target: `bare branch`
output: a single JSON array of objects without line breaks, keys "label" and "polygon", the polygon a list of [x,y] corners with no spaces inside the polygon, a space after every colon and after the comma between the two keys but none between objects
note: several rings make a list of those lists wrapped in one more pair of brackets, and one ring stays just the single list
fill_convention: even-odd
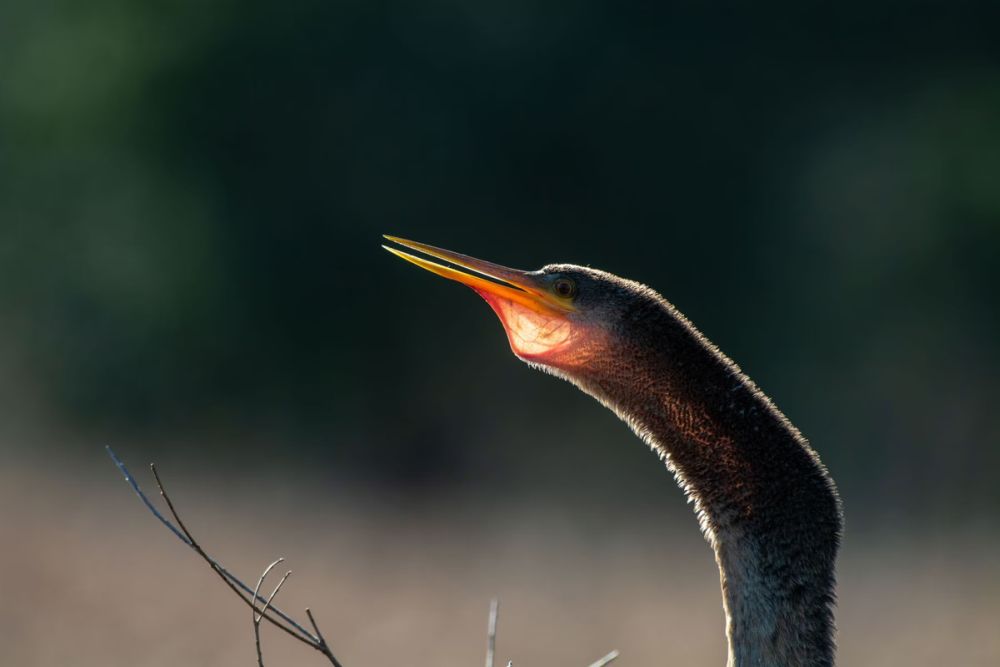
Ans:
[{"label": "bare branch", "polygon": [[298,640],[310,646],[324,655],[334,667],[343,667],[332,652],[316,625],[311,613],[307,612],[316,634],[312,634],[299,623],[270,603],[284,579],[267,600],[259,595],[259,590],[252,589],[225,568],[203,549],[183,523],[156,470],[155,465],[151,465],[151,469],[161,494],[177,524],[176,526],[159,512],[142,490],[125,465],[110,447],[106,447],[106,451],[133,490],[150,512],[178,538],[202,557],[239,598],[257,613],[256,600],[260,600],[265,603],[260,612],[261,617]]},{"label": "bare branch", "polygon": [[[184,524],[165,489],[154,463],[149,465],[159,491],[175,520],[186,538],[185,542],[203,558],[242,600],[250,606],[254,607],[253,602],[240,589],[250,594],[255,593],[247,585],[233,575],[212,557],[207,554]],[[286,626],[269,615],[265,617],[271,623],[297,639],[316,648],[318,638],[314,637],[293,619],[276,607],[270,609],[291,627]]]},{"label": "bare branch", "polygon": [[613,650],[605,656],[590,665],[590,667],[604,667],[612,662],[619,657],[619,650]]},{"label": "bare branch", "polygon": [[[287,571],[266,599],[259,593],[267,574],[284,559],[279,558],[266,568],[253,589],[231,573],[204,550],[185,525],[166,490],[155,466],[150,466],[159,491],[165,502],[176,525],[163,515],[142,490],[126,466],[110,447],[106,447],[106,451],[133,490],[150,512],[179,539],[201,557],[245,604],[251,607],[259,667],[264,667],[260,644],[260,622],[265,620],[324,655],[333,667],[343,667],[331,651],[310,609],[305,610],[313,632],[309,632],[301,624],[272,604],[291,572]],[[499,600],[495,598],[491,602],[488,622],[486,667],[494,667],[496,638],[499,610]],[[620,656],[616,649],[589,666],[592,667],[605,667]],[[507,661],[507,667],[512,667],[512,661]],[[258,608],[257,601],[263,602]]]},{"label": "bare branch", "polygon": [[494,667],[495,646],[497,629],[499,606],[499,599],[494,597],[491,601],[488,619],[487,646],[485,663],[485,667]]},{"label": "bare branch", "polygon": [[[156,472],[155,467],[151,466],[157,479],[160,492],[166,501],[174,518],[183,529],[178,528],[160,513],[141,489],[127,468],[110,447],[105,447],[109,456],[119,469],[133,490],[151,513],[183,542],[198,553],[219,574],[241,599],[250,605],[250,598],[245,596],[244,591],[248,596],[254,591],[233,575],[207,554],[193,538],[180,519]],[[299,631],[309,640],[316,639],[289,617],[276,608],[272,608],[272,611]]]}]

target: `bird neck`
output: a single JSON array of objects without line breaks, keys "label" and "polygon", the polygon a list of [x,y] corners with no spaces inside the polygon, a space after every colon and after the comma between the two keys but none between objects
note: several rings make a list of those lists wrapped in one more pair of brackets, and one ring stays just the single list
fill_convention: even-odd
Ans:
[{"label": "bird neck", "polygon": [[840,506],[833,483],[815,452],[762,392],[668,303],[642,314],[644,338],[626,337],[619,354],[609,355],[573,381],[617,413],[661,456],[695,506],[705,537],[714,549],[720,572],[729,644],[729,665],[833,665],[834,568],[841,529]]}]

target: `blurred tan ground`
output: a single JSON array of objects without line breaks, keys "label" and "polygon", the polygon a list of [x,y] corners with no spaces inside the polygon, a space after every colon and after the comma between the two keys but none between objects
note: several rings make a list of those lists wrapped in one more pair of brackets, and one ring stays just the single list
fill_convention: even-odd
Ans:
[{"label": "blurred tan ground", "polygon": [[[221,561],[249,581],[275,556],[285,556],[294,572],[281,597],[281,607],[298,616],[305,605],[312,606],[335,652],[348,667],[402,664],[439,667],[481,665],[488,601],[496,593],[502,598],[497,657],[518,667],[562,665],[583,667],[613,648],[621,649],[620,665],[723,665],[723,626],[715,565],[691,518],[664,518],[653,511],[595,514],[557,504],[542,510],[509,498],[480,507],[466,503],[411,504],[403,493],[395,499],[376,498],[359,488],[331,492],[311,485],[275,487],[263,476],[220,488],[203,474],[163,470],[190,528]],[[0,613],[0,666],[64,665],[255,665],[249,613],[197,558],[149,516],[110,465],[74,471],[75,465],[55,461],[43,476],[38,465],[8,464],[0,474],[0,515],[4,604]],[[967,528],[958,535],[902,536],[873,532],[848,535],[840,572],[840,663],[844,665],[1000,665],[1000,547]],[[262,638],[270,666],[323,664],[318,655],[267,627]],[[134,472],[146,481],[143,462],[130,460]]]}]

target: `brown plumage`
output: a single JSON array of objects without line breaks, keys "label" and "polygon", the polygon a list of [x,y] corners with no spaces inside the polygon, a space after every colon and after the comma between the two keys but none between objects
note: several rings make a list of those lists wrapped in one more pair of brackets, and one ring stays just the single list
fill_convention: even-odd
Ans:
[{"label": "brown plumage", "polygon": [[[719,565],[727,623],[730,665],[779,666],[832,665],[834,661],[833,616],[836,559],[842,526],[840,504],[833,482],[813,449],[756,385],[668,302],[648,287],[601,271],[570,265],[551,265],[535,272],[517,271],[414,242],[391,239],[407,247],[446,261],[466,271],[460,271],[390,248],[395,253],[431,271],[471,286],[489,302],[505,326],[513,351],[527,363],[568,380],[612,410],[661,456],[694,503],[704,532]],[[468,271],[494,279],[489,282]]]}]

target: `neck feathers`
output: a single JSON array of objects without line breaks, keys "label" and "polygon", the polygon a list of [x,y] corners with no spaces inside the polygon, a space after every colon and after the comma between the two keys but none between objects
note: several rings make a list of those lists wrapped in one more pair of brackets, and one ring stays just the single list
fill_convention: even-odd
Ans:
[{"label": "neck feathers", "polygon": [[695,505],[704,533],[715,552],[720,571],[726,615],[730,665],[833,665],[834,568],[841,530],[841,513],[835,487],[815,452],[763,393],[669,304],[657,298],[633,312],[621,323],[616,351],[570,379],[617,413],[663,458]]}]

